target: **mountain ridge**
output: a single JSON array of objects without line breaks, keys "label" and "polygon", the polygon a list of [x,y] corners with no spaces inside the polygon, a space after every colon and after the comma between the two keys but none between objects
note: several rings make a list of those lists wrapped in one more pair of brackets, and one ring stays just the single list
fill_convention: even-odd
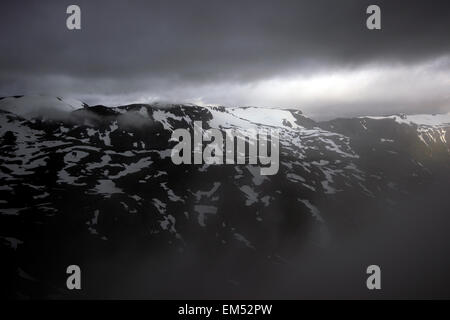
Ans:
[{"label": "mountain ridge", "polygon": [[[11,257],[9,277],[26,283],[15,295],[57,294],[46,286],[61,286],[61,276],[51,275],[71,261],[76,260],[89,265],[101,257],[116,261],[118,252],[135,252],[137,261],[148,256],[171,252],[176,257],[185,257],[184,252],[202,252],[201,256],[209,261],[228,255],[244,263],[255,261],[264,268],[273,264],[285,264],[300,252],[314,248],[325,250],[341,239],[345,239],[373,221],[393,215],[413,198],[435,189],[437,207],[445,211],[449,206],[448,201],[440,197],[450,178],[450,139],[447,127],[422,127],[397,122],[393,119],[354,118],[317,122],[305,117],[299,110],[259,109],[254,107],[236,108],[173,105],[169,108],[137,104],[116,107],[84,106],[55,119],[50,116],[25,118],[6,111],[0,112],[0,190],[1,250]],[[204,128],[246,130],[250,128],[278,128],[280,141],[280,170],[275,176],[261,176],[255,165],[173,165],[170,155],[175,142],[170,140],[173,130],[180,128],[192,130],[194,121],[202,121]],[[38,292],[23,276],[23,271],[40,282]],[[239,273],[233,276],[245,281],[245,276]],[[99,288],[92,288],[91,294],[98,294]],[[55,261],[49,265],[44,269],[45,261]]]}]

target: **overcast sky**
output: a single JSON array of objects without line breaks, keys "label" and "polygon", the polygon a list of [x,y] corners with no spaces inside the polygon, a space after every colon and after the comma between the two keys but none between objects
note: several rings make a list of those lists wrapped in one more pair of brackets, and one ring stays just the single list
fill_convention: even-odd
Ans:
[{"label": "overcast sky", "polygon": [[[170,1],[96,0],[48,1],[2,0],[0,4],[2,14],[0,33],[0,96],[27,94],[45,94],[77,98],[92,104],[116,105],[135,102],[169,101],[233,106],[244,105],[297,108],[316,118],[370,114],[450,112],[450,0],[403,0],[376,1],[357,0],[231,1],[197,0]],[[71,4],[79,4],[82,14],[82,31],[69,31],[66,27],[66,7]],[[371,31],[366,28],[366,7],[374,3],[381,7],[382,30]]]}]

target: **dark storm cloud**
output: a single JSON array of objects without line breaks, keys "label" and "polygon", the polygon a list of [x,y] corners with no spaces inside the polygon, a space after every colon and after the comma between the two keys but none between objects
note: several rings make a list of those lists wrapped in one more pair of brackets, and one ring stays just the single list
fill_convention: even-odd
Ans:
[{"label": "dark storm cloud", "polygon": [[[173,99],[191,99],[197,95],[211,102],[221,103],[227,93],[216,95],[214,102],[209,94],[214,83],[221,88],[252,84],[266,79],[296,75],[308,76],[333,70],[354,70],[375,63],[385,66],[396,65],[417,65],[449,54],[450,6],[449,1],[377,1],[355,0],[329,1],[262,1],[123,1],[8,1],[1,2],[2,16],[0,34],[0,94],[25,93],[21,91],[62,91],[66,94],[79,94],[84,96],[127,97],[146,92],[151,96]],[[365,26],[365,10],[369,4],[378,4],[382,10],[382,31],[368,31]],[[82,9],[82,31],[68,31],[65,26],[67,5],[77,3]],[[252,103],[251,99],[230,99],[236,103]]]}]

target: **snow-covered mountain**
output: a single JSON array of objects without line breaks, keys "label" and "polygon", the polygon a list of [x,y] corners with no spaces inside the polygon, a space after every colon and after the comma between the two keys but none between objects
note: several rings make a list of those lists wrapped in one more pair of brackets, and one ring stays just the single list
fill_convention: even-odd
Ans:
[{"label": "snow-covered mountain", "polygon": [[[293,253],[309,248],[325,248],[338,239],[352,233],[382,211],[383,215],[395,212],[405,203],[425,190],[441,190],[447,187],[450,176],[450,115],[366,117],[317,122],[307,118],[298,110],[255,108],[202,107],[193,105],[130,105],[111,108],[103,106],[88,106],[80,102],[58,98],[13,97],[0,100],[0,247],[8,262],[5,276],[8,293],[18,296],[47,297],[71,294],[64,291],[64,266],[75,263],[92,268],[93,277],[100,276],[100,261],[141,261],[149,256],[173,255],[188,260],[186,252],[195,252],[210,261],[220,261],[225,256],[240,261],[259,265],[285,263]],[[202,121],[204,129],[213,128],[222,129],[275,128],[279,130],[280,144],[280,168],[275,176],[262,176],[255,165],[173,165],[170,155],[174,142],[169,140],[174,129],[182,128],[193,129],[193,121]],[[445,198],[439,205],[450,208]],[[90,294],[101,294],[91,288]],[[152,265],[161,272],[162,267]]]},{"label": "snow-covered mountain", "polygon": [[69,113],[80,108],[87,106],[86,104],[75,99],[57,97],[45,96],[31,95],[29,96],[25,96],[5,97],[0,100],[0,110],[9,111],[24,118],[31,119],[35,117],[48,118],[53,119],[64,118]]}]

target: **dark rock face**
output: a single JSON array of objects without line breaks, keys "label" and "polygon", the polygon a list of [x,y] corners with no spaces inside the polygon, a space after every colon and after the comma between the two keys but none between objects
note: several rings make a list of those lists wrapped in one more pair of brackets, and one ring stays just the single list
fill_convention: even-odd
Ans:
[{"label": "dark rock face", "polygon": [[[396,117],[341,119],[320,123],[304,117],[300,111],[251,108],[204,107],[183,105],[130,105],[112,108],[99,106],[79,108],[59,120],[43,117],[28,118],[0,110],[0,246],[5,270],[1,275],[4,293],[11,297],[51,298],[142,297],[158,298],[201,297],[272,297],[279,293],[286,297],[299,297],[296,290],[283,291],[265,277],[300,267],[304,257],[331,250],[335,244],[357,235],[369,225],[402,212],[409,212],[408,205],[422,197],[415,208],[421,213],[432,203],[437,213],[450,212],[450,200],[442,196],[448,188],[450,173],[450,136],[446,122],[429,124],[409,123],[408,116]],[[170,140],[173,129],[182,128],[193,130],[193,121],[202,121],[203,129],[216,128],[220,129],[277,128],[280,138],[280,166],[277,175],[261,177],[258,165],[173,165],[170,154],[175,142]],[[66,267],[71,264],[81,265],[85,285],[81,293],[66,290]],[[259,287],[274,288],[273,292],[259,291]]]}]

